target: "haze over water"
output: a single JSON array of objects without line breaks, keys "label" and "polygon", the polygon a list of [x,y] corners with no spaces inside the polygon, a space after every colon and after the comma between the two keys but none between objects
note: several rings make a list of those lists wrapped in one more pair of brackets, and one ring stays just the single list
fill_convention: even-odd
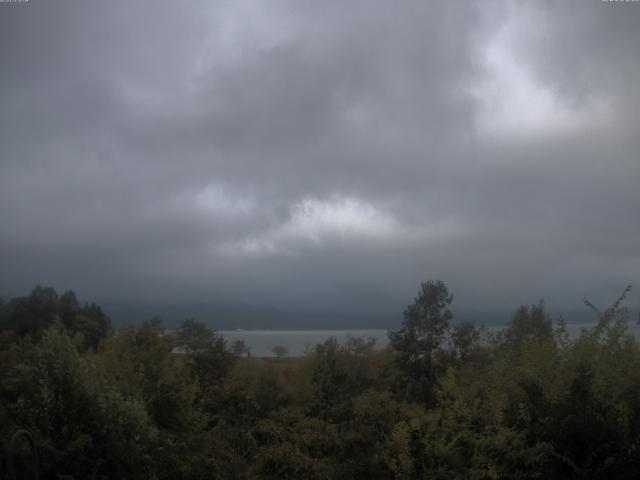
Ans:
[{"label": "haze over water", "polygon": [[[335,330],[230,330],[220,332],[229,343],[238,340],[243,340],[250,349],[251,355],[259,357],[271,357],[275,356],[272,349],[277,346],[284,346],[287,350],[287,356],[296,356],[303,355],[308,347],[312,347],[334,337],[342,344],[350,338],[374,338],[376,348],[385,348],[388,344],[388,329],[353,329]],[[579,323],[575,324],[567,324],[567,329],[571,338],[578,336],[583,329],[593,327],[596,323]],[[629,322],[628,331],[640,339],[640,326],[635,322]],[[496,333],[504,327],[498,326],[487,327],[488,332]]]}]

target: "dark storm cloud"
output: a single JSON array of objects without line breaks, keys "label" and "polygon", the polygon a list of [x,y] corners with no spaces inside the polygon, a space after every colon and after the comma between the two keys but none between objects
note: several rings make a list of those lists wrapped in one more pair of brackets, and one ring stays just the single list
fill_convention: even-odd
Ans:
[{"label": "dark storm cloud", "polygon": [[391,7],[387,2],[217,2],[32,2],[0,5],[0,213],[3,225],[0,235],[0,291],[14,295],[41,281],[101,299],[228,299],[326,309],[398,308],[411,299],[419,281],[437,276],[449,281],[461,302],[471,306],[509,306],[544,296],[559,305],[578,306],[583,294],[607,298],[635,279],[640,262],[638,126],[640,61],[637,53],[640,7],[634,3],[578,2],[405,3]]}]

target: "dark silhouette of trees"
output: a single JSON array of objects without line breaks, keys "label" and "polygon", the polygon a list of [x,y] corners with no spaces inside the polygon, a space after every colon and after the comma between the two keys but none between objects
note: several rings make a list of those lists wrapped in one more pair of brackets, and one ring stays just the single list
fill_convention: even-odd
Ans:
[{"label": "dark silhouette of trees", "polygon": [[96,349],[101,340],[107,337],[111,329],[111,320],[98,305],[93,303],[82,306],[78,301],[73,291],[68,291],[59,296],[53,288],[38,285],[34,288],[29,296],[15,298],[0,307],[0,329],[5,332],[10,332],[20,338],[28,337],[37,341],[46,329],[58,322],[74,336],[83,349]]},{"label": "dark silhouette of trees", "polygon": [[[452,297],[443,281],[424,282],[414,302],[406,308],[402,328],[390,334],[391,342],[386,349],[376,349],[373,340],[355,338],[341,344],[335,338],[309,349],[305,355],[275,362],[259,358],[237,358],[220,335],[202,323],[187,319],[175,333],[165,329],[155,320],[113,331],[105,328],[108,317],[96,306],[82,306],[71,291],[59,296],[51,289],[38,287],[29,295],[0,304],[0,439],[6,441],[17,431],[27,428],[36,443],[40,460],[40,478],[223,479],[360,479],[469,478],[636,479],[640,474],[640,344],[627,328],[628,312],[622,304],[628,289],[611,307],[601,310],[586,302],[596,315],[595,324],[572,338],[551,320],[542,303],[519,307],[501,333],[491,337],[469,322],[450,326]],[[93,341],[83,315],[100,326]],[[5,448],[0,449],[0,470],[6,463]]]},{"label": "dark silhouette of trees", "polygon": [[239,357],[245,355],[250,356],[250,349],[247,345],[245,341],[241,339],[238,339],[233,342],[231,346],[231,349],[235,355]]},{"label": "dark silhouette of trees", "polygon": [[431,404],[435,401],[434,392],[439,368],[438,364],[442,357],[444,342],[449,330],[449,322],[454,317],[449,308],[453,298],[444,282],[437,280],[431,280],[421,284],[421,288],[413,303],[408,306],[404,312],[404,319],[401,329],[389,333],[390,343],[396,355],[396,366],[401,373],[400,380],[406,387],[406,398]]},{"label": "dark silhouette of trees", "polygon": [[273,347],[271,351],[275,354],[277,358],[281,358],[287,355],[288,353],[288,348],[282,345],[278,345]]},{"label": "dark silhouette of trees", "polygon": [[541,300],[538,304],[529,306],[525,305],[518,307],[506,329],[502,332],[506,348],[515,351],[519,351],[525,343],[530,342],[541,344],[552,339],[554,334],[552,325],[552,321],[545,311],[545,302]]},{"label": "dark silhouette of trees", "polygon": [[176,347],[188,357],[191,368],[201,387],[205,390],[219,384],[233,365],[235,360],[234,355],[229,349],[225,339],[219,334],[205,325],[192,319],[188,319],[182,322],[176,334]]}]

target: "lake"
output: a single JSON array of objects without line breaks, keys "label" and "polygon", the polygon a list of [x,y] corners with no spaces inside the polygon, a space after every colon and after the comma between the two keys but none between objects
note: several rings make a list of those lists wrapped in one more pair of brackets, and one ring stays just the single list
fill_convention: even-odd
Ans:
[{"label": "lake", "polygon": [[[275,356],[271,349],[277,346],[284,346],[287,350],[287,356],[298,356],[303,354],[307,345],[313,346],[322,343],[333,336],[342,344],[351,337],[370,337],[376,339],[376,348],[382,349],[388,345],[388,329],[351,329],[337,330],[235,330],[219,331],[226,339],[230,343],[237,340],[243,340],[250,349],[251,355],[261,357]],[[568,332],[572,338],[578,337],[582,329],[594,327],[594,323],[567,324]],[[640,329],[636,323],[629,322],[629,331],[639,337]],[[496,332],[503,328],[503,325],[502,326],[488,327],[489,331]]]},{"label": "lake", "polygon": [[321,343],[334,336],[340,343],[344,343],[350,337],[371,337],[376,339],[376,348],[383,348],[388,344],[387,329],[379,329],[363,330],[355,329],[353,330],[242,330],[220,331],[229,343],[242,339],[251,350],[251,355],[261,357],[275,356],[272,351],[273,347],[281,345],[288,349],[287,356],[297,356],[303,354],[307,345],[313,346]]}]

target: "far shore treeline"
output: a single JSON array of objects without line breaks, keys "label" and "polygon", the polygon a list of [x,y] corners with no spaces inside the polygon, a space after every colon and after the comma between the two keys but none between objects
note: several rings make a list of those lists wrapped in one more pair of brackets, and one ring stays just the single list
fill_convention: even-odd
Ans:
[{"label": "far shore treeline", "polygon": [[7,478],[7,442],[17,430],[26,429],[36,442],[39,462],[20,444],[10,455],[18,478],[29,478],[36,467],[41,479],[330,479],[631,479],[640,476],[640,345],[628,328],[629,314],[624,305],[629,286],[611,306],[599,308],[585,299],[585,308],[594,314],[594,324],[577,336],[570,336],[563,321],[550,318],[543,302],[518,307],[503,330],[496,332],[454,317],[453,296],[444,282],[432,279],[420,285],[416,298],[404,309],[402,326],[389,332],[389,345],[380,349],[371,338],[353,338],[341,344],[334,337],[311,348],[303,356],[289,357],[279,349],[274,359],[253,358],[243,342],[228,343],[220,333],[191,318],[169,331],[156,319],[115,329],[107,313],[97,304],[82,304],[71,291],[59,295],[53,288],[37,287],[27,296],[0,302],[0,478]]}]

